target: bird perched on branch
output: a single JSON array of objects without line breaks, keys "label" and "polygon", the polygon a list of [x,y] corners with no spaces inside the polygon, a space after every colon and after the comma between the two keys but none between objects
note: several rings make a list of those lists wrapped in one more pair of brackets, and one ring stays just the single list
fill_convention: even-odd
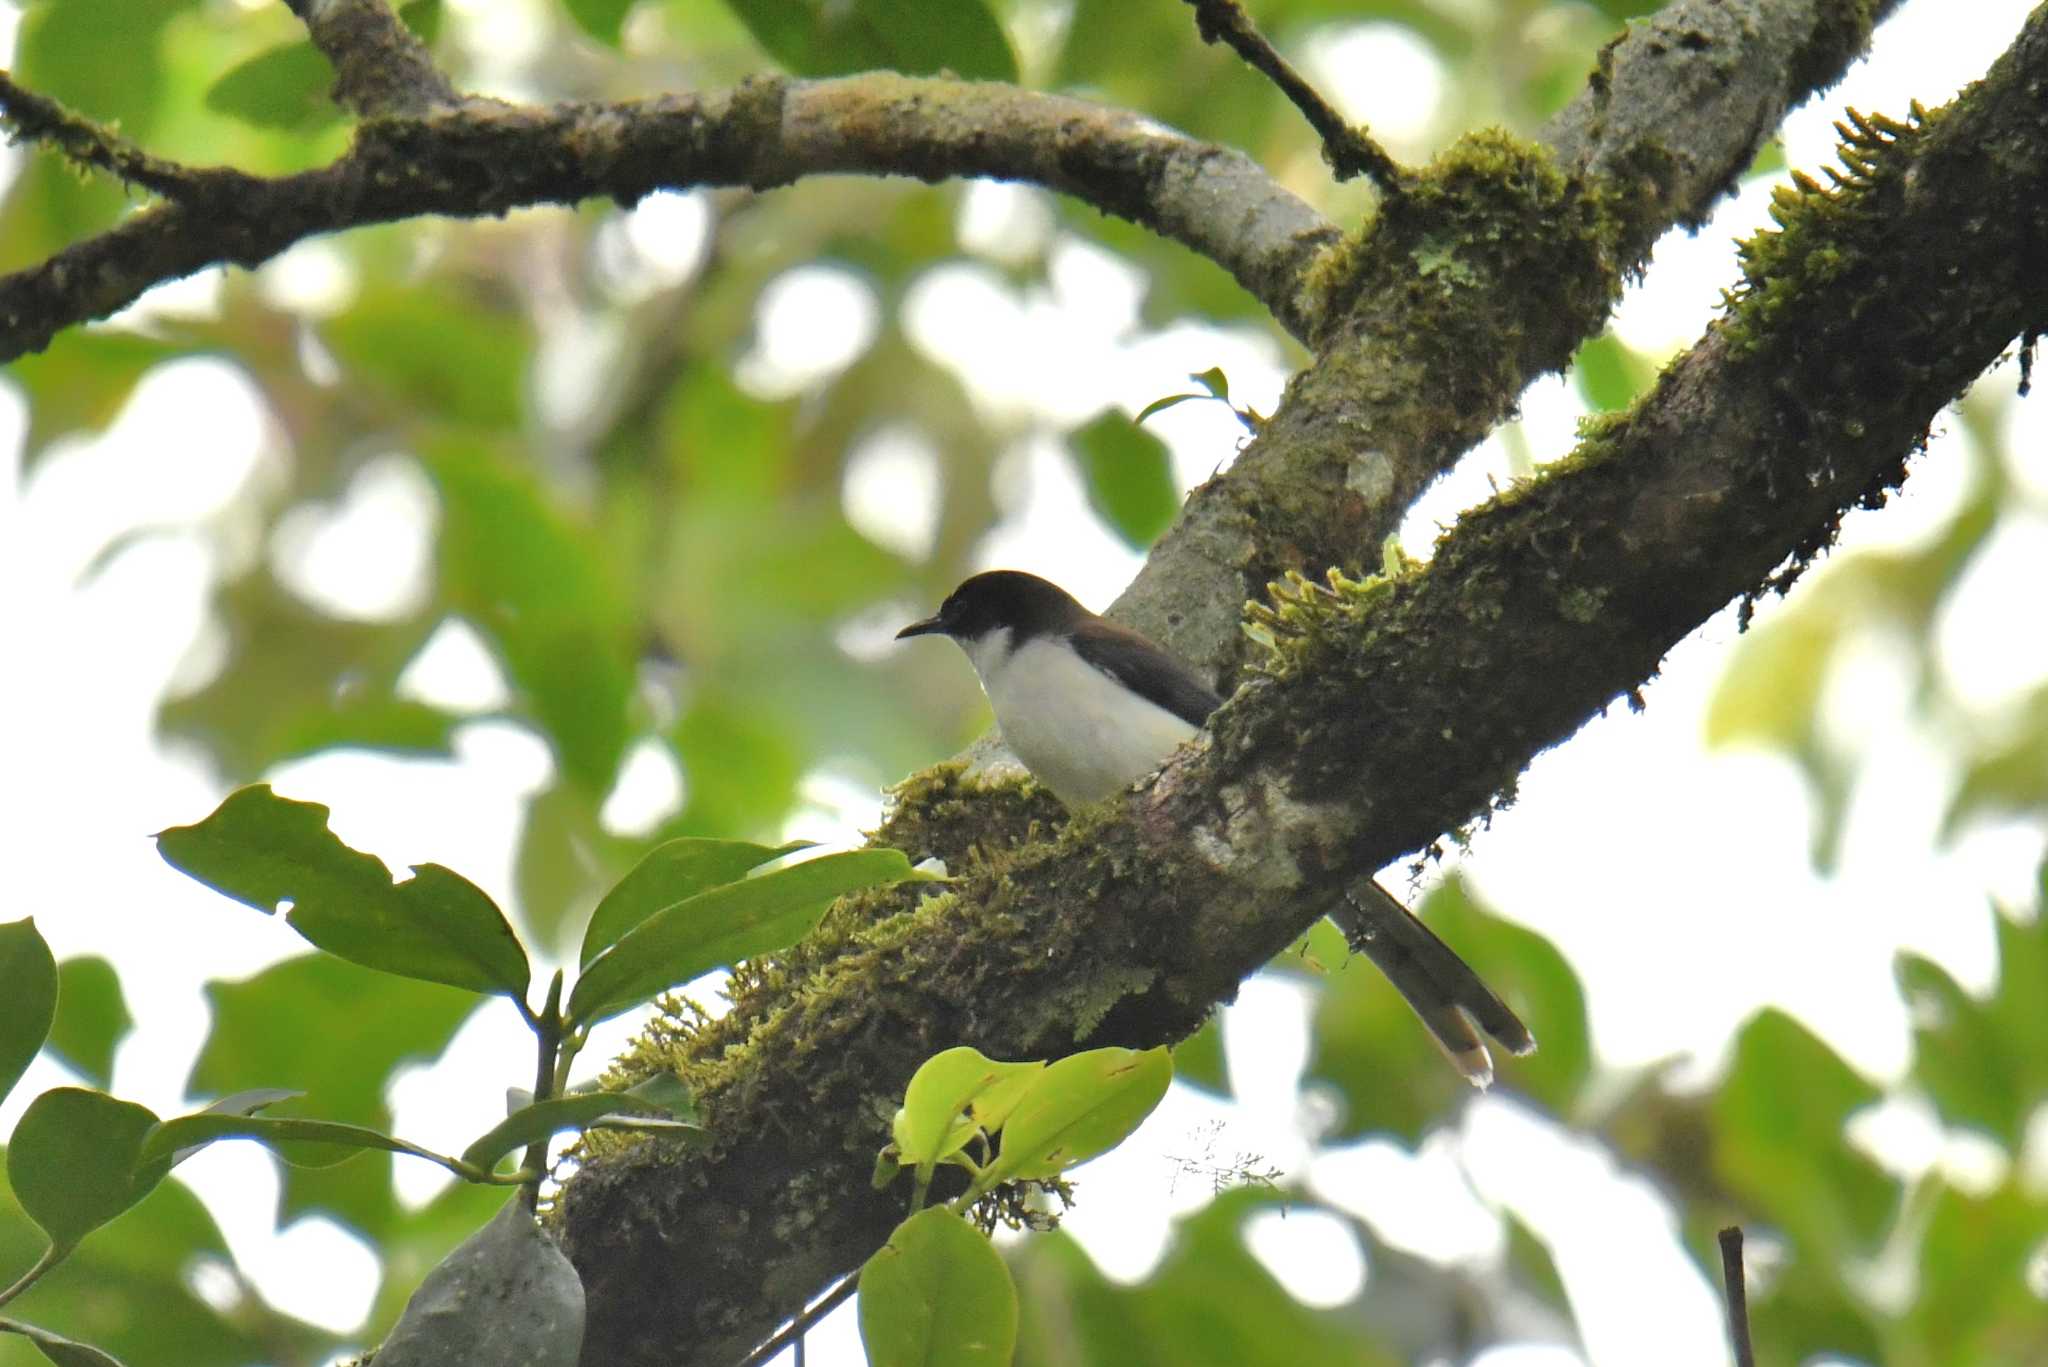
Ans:
[{"label": "bird perched on branch", "polygon": [[[1159,768],[1174,750],[1197,732],[1223,700],[1191,667],[1145,637],[1097,616],[1056,585],[1028,573],[996,570],[963,581],[933,616],[903,627],[897,639],[930,634],[949,636],[966,652],[988,697],[1005,743],[1035,778],[1070,808],[1107,799]],[[1330,912],[1353,947],[1371,959],[1416,1011],[1463,1077],[1482,1088],[1492,1080],[1492,1062],[1480,1030],[1517,1055],[1535,1049],[1532,1034],[1460,957],[1375,882],[1367,879]]]}]

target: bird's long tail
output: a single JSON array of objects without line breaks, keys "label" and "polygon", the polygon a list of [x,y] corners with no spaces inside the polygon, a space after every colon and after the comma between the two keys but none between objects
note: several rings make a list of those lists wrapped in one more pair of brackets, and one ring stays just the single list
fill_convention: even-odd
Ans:
[{"label": "bird's long tail", "polygon": [[1355,950],[1369,957],[1413,1008],[1461,1074],[1476,1087],[1485,1088],[1493,1078],[1492,1061],[1480,1030],[1514,1054],[1527,1054],[1537,1047],[1529,1030],[1456,953],[1376,882],[1368,880],[1345,898],[1331,916]]}]

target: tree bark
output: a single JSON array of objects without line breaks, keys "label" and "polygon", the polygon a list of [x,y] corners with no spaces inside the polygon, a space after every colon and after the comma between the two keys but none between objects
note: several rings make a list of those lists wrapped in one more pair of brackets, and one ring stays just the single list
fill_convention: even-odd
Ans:
[{"label": "tree bark", "polygon": [[[697,1092],[714,1142],[686,1155],[652,1144],[595,1147],[563,1195],[559,1225],[591,1293],[590,1362],[728,1364],[881,1241],[901,1209],[865,1180],[895,1098],[918,1060],[954,1042],[1013,1058],[1178,1038],[1305,925],[1343,883],[1486,813],[1532,756],[1650,677],[1669,645],[1731,598],[1764,591],[1827,544],[1843,511],[1882,499],[1930,420],[2017,334],[2042,322],[2048,39],[2040,12],[1990,77],[1927,127],[1860,135],[1847,188],[1788,201],[1783,237],[1753,245],[1745,297],[1632,413],[1595,429],[1574,459],[1462,520],[1427,570],[1376,583],[1356,577],[1416,494],[1505,416],[1529,381],[1564,364],[1666,227],[1700,220],[1789,107],[1837,77],[1894,0],[1682,0],[1611,44],[1588,87],[1534,145],[1493,133],[1463,139],[1359,233],[1344,237],[1237,154],[1160,131],[1133,114],[1003,87],[876,75],[821,82],[758,80],[726,92],[623,104],[526,107],[448,96],[418,66],[382,0],[338,0],[300,10],[342,76],[339,97],[368,116],[341,163],[278,180],[160,162],[6,81],[0,106],[19,131],[153,190],[166,202],[0,283],[0,359],[42,346],[62,327],[119,309],[152,285],[222,261],[253,265],[309,235],[421,214],[493,215],[519,205],[712,184],[776,185],[825,171],[1031,179],[1132,219],[1218,259],[1315,353],[1258,439],[1195,497],[1120,609],[1240,690],[1204,736],[1133,797],[1063,825],[1045,798],[938,770],[907,784],[879,839],[948,858],[958,881],[937,898],[882,894],[838,906],[812,944],[736,976],[733,1014],[707,1028],[657,1027],[625,1066],[674,1067]],[[1351,567],[1332,589],[1301,585],[1260,621],[1270,645],[1245,642],[1240,606],[1283,570]]]},{"label": "tree bark", "polygon": [[[884,897],[841,908],[811,947],[736,979],[733,1016],[693,1035],[652,1037],[628,1068],[677,1067],[716,1119],[720,1143],[701,1155],[642,1148],[599,1154],[567,1189],[562,1222],[595,1308],[591,1362],[730,1362],[764,1331],[763,1306],[790,1311],[877,1245],[901,1210],[864,1183],[897,1088],[923,1056],[962,1041],[1001,1057],[1039,1057],[1094,1043],[1152,1044],[1179,1038],[1302,928],[1342,885],[1505,801],[1527,760],[1651,677],[1665,651],[1729,600],[1781,587],[1829,541],[1846,510],[1883,501],[1933,417],[2018,335],[2048,316],[2048,277],[2037,269],[2048,231],[2048,22],[2039,14],[1988,79],[1926,125],[1856,133],[1842,190],[1789,195],[1783,234],[1753,242],[1741,300],[1629,415],[1597,426],[1572,460],[1460,521],[1427,570],[1387,582],[1301,589],[1264,623],[1276,647],[1198,741],[1130,800],[1038,839],[1051,814],[1010,788],[980,795],[951,771],[916,780],[877,839],[949,858],[960,881],[920,907]],[[1238,519],[1223,593],[1153,619],[1185,642],[1198,612],[1220,614],[1234,637],[1243,566],[1370,561],[1375,523],[1323,505],[1301,518]],[[1344,462],[1373,454],[1346,416],[1381,396],[1385,374],[1330,361],[1326,350],[1261,436],[1281,460]],[[1454,445],[1461,418],[1432,407],[1415,445]],[[1441,332],[1381,342],[1412,369]],[[1497,344],[1464,359],[1476,367],[1534,365]],[[1198,495],[1194,517],[1244,491],[1237,483]],[[1508,306],[1508,348],[1540,329]]]}]

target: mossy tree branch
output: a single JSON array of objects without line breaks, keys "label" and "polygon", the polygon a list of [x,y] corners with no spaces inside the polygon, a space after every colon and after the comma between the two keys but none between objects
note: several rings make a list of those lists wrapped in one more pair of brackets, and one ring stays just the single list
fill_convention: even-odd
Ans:
[{"label": "mossy tree branch", "polygon": [[1235,607],[1287,568],[1377,563],[1377,548],[1423,489],[1509,415],[1529,382],[1564,365],[1577,344],[1598,333],[1625,276],[1642,268],[1655,239],[1675,224],[1699,223],[1793,107],[1839,78],[1898,0],[1677,0],[1613,40],[1583,91],[1541,131],[1534,150],[1488,135],[1466,141],[1425,171],[1415,193],[1360,237],[1319,258],[1309,279],[1333,295],[1310,308],[1316,357],[1291,383],[1285,403],[1224,477],[1199,489],[1114,611],[1230,684],[1245,658]]},{"label": "mossy tree branch", "polygon": [[1650,679],[1671,645],[1730,600],[1769,591],[1828,544],[1845,512],[1884,500],[1935,416],[2019,335],[2048,318],[2048,102],[2048,7],[1983,82],[1921,127],[1872,123],[1852,129],[1842,189],[1787,191],[1778,208],[1784,231],[1750,243],[1743,283],[1727,313],[1631,412],[1592,426],[1575,458],[1459,521],[1427,569],[1393,581],[1302,589],[1264,620],[1276,643],[1267,665],[1218,712],[1211,730],[1133,796],[1052,833],[1053,811],[1014,788],[976,795],[949,769],[915,782],[878,838],[949,857],[960,881],[920,905],[884,897],[837,909],[816,945],[740,977],[733,1015],[699,1030],[656,1031],[631,1066],[677,1066],[702,1099],[717,1137],[710,1149],[682,1156],[650,1145],[596,1155],[566,1190],[561,1222],[592,1299],[592,1363],[727,1362],[880,1241],[901,1210],[864,1182],[895,1091],[921,1057],[963,1041],[999,1057],[1040,1057],[1082,1043],[1151,1044],[1178,1038],[1293,935],[1345,882],[1490,811],[1529,759]]},{"label": "mossy tree branch", "polygon": [[434,64],[424,44],[403,25],[386,0],[284,0],[288,8],[305,24],[312,42],[335,69],[337,77],[333,93],[335,102],[360,115],[423,113],[433,108],[456,105],[461,98],[449,80]]},{"label": "mossy tree branch", "polygon": [[[174,201],[153,207],[40,263],[0,278],[0,362],[42,347],[63,327],[114,313],[157,284],[223,263],[253,268],[308,237],[417,216],[498,216],[518,207],[608,197],[629,203],[654,190],[718,186],[779,187],[809,176],[840,173],[911,176],[929,181],[975,176],[1025,181],[1059,190],[1185,244],[1222,265],[1290,327],[1307,331],[1298,298],[1299,280],[1318,252],[1337,240],[1336,229],[1242,154],[1162,129],[1136,113],[1002,85],[904,77],[884,72],[830,80],[756,78],[727,91],[601,104],[516,105],[479,100],[378,116],[360,124],[350,152],[325,168],[277,179],[233,174],[235,190],[196,206]],[[203,172],[157,163],[197,179]]]},{"label": "mossy tree branch", "polygon": [[[1457,146],[1365,234],[1349,242],[1240,155],[1161,132],[1138,115],[1003,87],[878,75],[817,82],[757,80],[730,91],[611,105],[514,106],[475,100],[368,118],[344,160],[305,175],[263,182],[205,213],[171,202],[0,282],[0,359],[43,345],[58,328],[115,311],[151,285],[221,262],[255,265],[307,236],[411,216],[496,214],[521,205],[714,184],[778,185],[807,174],[991,175],[1040,183],[1141,223],[1220,262],[1317,354],[1265,431],[1230,472],[1201,491],[1122,609],[1230,680],[1243,671],[1237,605],[1280,569],[1375,562],[1378,541],[1420,489],[1509,412],[1521,390],[1599,328],[1619,283],[1668,225],[1701,217],[1789,106],[1840,74],[1894,0],[1680,0],[1612,45],[1595,80],[1534,146],[1487,134]],[[950,777],[920,785],[887,835],[946,854],[969,876],[957,893],[913,916],[868,923],[847,908],[793,977],[757,979],[731,1023],[690,1046],[721,1062],[698,1081],[730,1141],[700,1161],[637,1153],[578,1178],[567,1209],[594,1296],[593,1362],[728,1361],[873,1243],[892,1215],[863,1184],[874,1138],[860,1123],[936,1040],[1051,1053],[1072,1039],[1167,1037],[1183,1029],[1293,932],[1308,888],[1397,852],[1410,833],[1366,831],[1398,786],[1297,802],[1261,739],[1240,737],[1188,763],[1239,762],[1243,784],[1182,766],[1137,804],[1062,837],[996,855],[1054,814],[1012,793],[968,801]],[[1407,813],[1440,822],[1412,846],[1467,818],[1519,764],[1501,742],[1469,760],[1478,794],[1453,784]],[[1186,861],[1173,803],[1207,808],[1213,865],[1159,907],[1160,869]],[[1291,693],[1231,710],[1218,725],[1251,727]],[[303,0],[302,14],[355,7],[389,13],[373,0]],[[1211,944],[1186,922],[1191,907],[1223,932]],[[1443,666],[1412,637],[1418,663],[1403,681]]]}]

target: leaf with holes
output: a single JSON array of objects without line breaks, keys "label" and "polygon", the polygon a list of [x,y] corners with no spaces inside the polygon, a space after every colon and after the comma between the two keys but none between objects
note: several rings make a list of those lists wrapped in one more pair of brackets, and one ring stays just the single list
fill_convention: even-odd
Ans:
[{"label": "leaf with holes", "polygon": [[290,903],[287,920],[314,945],[361,965],[420,980],[523,998],[529,986],[527,959],[505,917],[486,894],[458,874],[434,864],[415,866],[413,879],[394,884],[381,861],[342,843],[328,828],[326,806],[283,799],[261,784],[232,793],[212,815],[196,825],[168,829],[157,836],[160,854],[175,867],[232,898],[268,913]]}]

